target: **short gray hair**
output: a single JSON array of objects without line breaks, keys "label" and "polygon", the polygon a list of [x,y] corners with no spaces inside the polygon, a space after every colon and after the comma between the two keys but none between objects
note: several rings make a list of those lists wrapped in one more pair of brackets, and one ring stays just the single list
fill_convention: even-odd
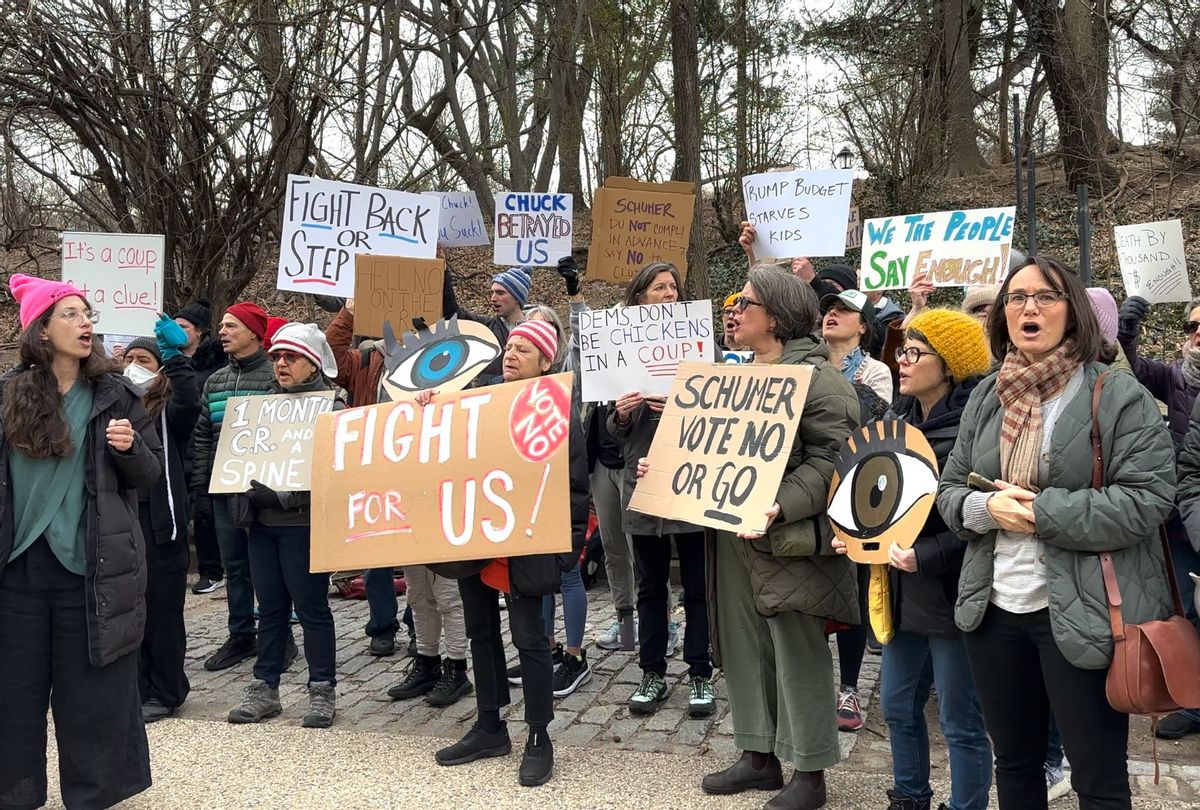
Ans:
[{"label": "short gray hair", "polygon": [[533,305],[524,308],[523,312],[526,320],[536,315],[548,322],[554,327],[558,341],[556,354],[551,363],[551,373],[559,371],[568,349],[568,343],[563,325],[559,315],[553,308],[545,305]]},{"label": "short gray hair", "polygon": [[819,317],[819,308],[816,295],[809,285],[791,273],[780,269],[756,267],[748,272],[748,281],[763,305],[768,315],[776,321],[774,336],[783,343],[801,337],[812,334],[816,327]]}]

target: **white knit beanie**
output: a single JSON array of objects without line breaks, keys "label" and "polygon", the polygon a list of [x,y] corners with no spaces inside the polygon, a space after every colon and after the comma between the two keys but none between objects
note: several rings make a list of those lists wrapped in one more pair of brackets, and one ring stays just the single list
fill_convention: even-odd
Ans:
[{"label": "white knit beanie", "polygon": [[308,359],[330,379],[337,377],[337,365],[336,360],[323,332],[316,324],[307,323],[290,322],[279,328],[271,339],[270,353],[281,351],[292,351]]}]

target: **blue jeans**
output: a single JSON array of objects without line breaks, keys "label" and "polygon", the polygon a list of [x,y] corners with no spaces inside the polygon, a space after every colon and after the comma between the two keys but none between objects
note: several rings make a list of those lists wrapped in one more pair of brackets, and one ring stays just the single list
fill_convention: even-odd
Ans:
[{"label": "blue jeans", "polygon": [[256,633],[254,617],[254,595],[247,544],[247,531],[234,525],[229,509],[230,495],[213,495],[212,499],[214,525],[222,563],[225,570],[229,634],[233,636],[252,636]]},{"label": "blue jeans", "polygon": [[[561,575],[561,591],[563,599],[563,611],[566,639],[565,646],[569,648],[582,647],[587,613],[587,595],[583,584],[579,566]],[[543,597],[543,622],[547,639],[555,639],[556,596],[552,594]]]},{"label": "blue jeans", "polygon": [[395,634],[398,628],[397,620],[398,606],[393,577],[393,568],[368,569],[363,572],[365,590],[369,608],[369,619],[365,629],[366,636],[372,637]]},{"label": "blue jeans", "polygon": [[992,777],[992,754],[962,640],[938,638],[899,630],[891,642],[883,646],[880,701],[889,730],[892,754],[895,790],[902,797],[925,803],[931,799],[929,739],[925,713],[932,683],[937,685],[940,724],[948,746],[952,781],[949,807],[953,810],[986,810]]}]

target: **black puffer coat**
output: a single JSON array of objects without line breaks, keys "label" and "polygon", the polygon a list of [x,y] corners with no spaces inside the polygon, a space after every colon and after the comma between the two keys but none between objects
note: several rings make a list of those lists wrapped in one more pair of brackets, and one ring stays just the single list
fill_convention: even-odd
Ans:
[{"label": "black puffer coat", "polygon": [[162,445],[166,474],[153,485],[142,490],[140,507],[148,512],[146,516],[153,533],[146,541],[159,545],[186,540],[188,535],[188,490],[189,484],[187,456],[193,431],[200,409],[200,395],[196,383],[196,375],[189,359],[180,356],[167,360],[163,365],[161,373],[172,382],[172,394],[158,419],[152,423]]}]

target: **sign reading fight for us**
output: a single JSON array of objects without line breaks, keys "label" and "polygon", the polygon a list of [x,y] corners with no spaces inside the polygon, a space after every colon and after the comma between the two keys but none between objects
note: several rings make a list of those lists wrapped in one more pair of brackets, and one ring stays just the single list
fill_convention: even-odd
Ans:
[{"label": "sign reading fight for us", "polygon": [[566,193],[499,192],[495,196],[494,242],[494,264],[508,266],[552,266],[571,252],[573,229],[573,195]]},{"label": "sign reading fight for us", "polygon": [[934,286],[988,286],[1002,283],[1008,272],[1008,260],[1015,218],[1015,207],[948,211],[869,219],[864,223],[860,269],[861,290],[868,291],[906,289],[915,274],[925,273]]},{"label": "sign reading fight for us", "polygon": [[819,171],[769,172],[743,177],[742,182],[747,220],[755,226],[756,235],[753,248],[758,258],[778,258],[840,256],[845,254],[845,236],[852,190],[853,172],[848,170],[825,170]]},{"label": "sign reading fight for us", "polygon": [[97,329],[103,332],[125,335],[150,336],[154,334],[154,325],[163,309],[163,279],[165,259],[165,243],[162,235],[108,233],[64,232],[62,236],[62,280],[78,288],[102,317]]},{"label": "sign reading fight for us", "polygon": [[433,259],[437,246],[440,210],[436,200],[417,194],[294,175],[290,175],[285,198],[277,286],[279,290],[346,297],[354,296],[354,256],[363,253]]}]

